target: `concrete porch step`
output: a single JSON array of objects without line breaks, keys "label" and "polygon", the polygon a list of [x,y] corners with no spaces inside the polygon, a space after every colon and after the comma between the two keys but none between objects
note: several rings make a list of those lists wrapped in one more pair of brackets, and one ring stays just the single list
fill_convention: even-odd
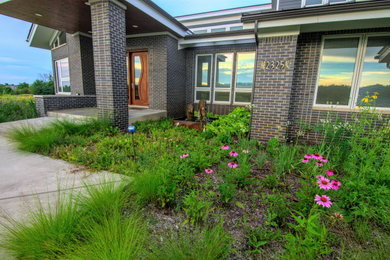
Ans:
[{"label": "concrete porch step", "polygon": [[[96,118],[98,115],[98,111],[96,107],[92,108],[82,108],[51,111],[48,112],[48,117],[59,118],[73,119],[77,119]],[[167,112],[164,110],[145,109],[137,108],[129,108],[129,124],[139,121],[157,120],[161,118],[167,117]]]}]

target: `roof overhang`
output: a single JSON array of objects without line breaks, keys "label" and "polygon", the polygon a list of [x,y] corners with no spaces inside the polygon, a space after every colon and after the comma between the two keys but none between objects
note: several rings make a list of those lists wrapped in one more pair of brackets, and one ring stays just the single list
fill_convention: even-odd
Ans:
[{"label": "roof overhang", "polygon": [[[72,34],[77,32],[86,33],[90,33],[92,29],[91,22],[91,14],[88,0],[10,0],[6,2],[0,2],[0,14],[12,17],[57,30]],[[178,37],[183,37],[188,34],[188,29],[178,21],[149,0],[114,0],[118,3],[126,7],[126,34],[129,35],[133,34],[163,32],[166,31]]]},{"label": "roof overhang", "polygon": [[29,42],[30,47],[34,47],[43,49],[47,49],[49,50],[51,45],[50,42],[54,34],[59,31],[43,26],[39,26],[33,23],[30,29],[28,37],[26,41]]},{"label": "roof overhang", "polygon": [[308,32],[353,29],[386,27],[390,27],[390,0],[376,0],[378,1],[360,2],[328,6],[310,7],[310,8],[286,10],[273,12],[250,14],[249,13],[243,14],[242,21],[245,23],[244,28],[253,28],[255,21],[258,21],[258,27],[260,32],[266,30],[274,29],[279,27],[296,26],[300,26],[300,32]]}]

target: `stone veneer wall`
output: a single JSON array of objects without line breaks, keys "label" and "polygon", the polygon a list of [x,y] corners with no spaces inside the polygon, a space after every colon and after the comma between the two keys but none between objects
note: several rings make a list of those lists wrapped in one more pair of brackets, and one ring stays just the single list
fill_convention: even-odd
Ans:
[{"label": "stone veneer wall", "polygon": [[96,96],[94,95],[75,96],[65,95],[36,95],[35,98],[36,106],[39,118],[46,116],[48,111],[77,108],[92,107],[96,107]]},{"label": "stone veneer wall", "polygon": [[[320,32],[312,33],[304,33],[299,35],[297,44],[296,59],[294,70],[294,76],[292,84],[291,100],[288,119],[289,123],[288,136],[291,140],[296,137],[297,133],[300,129],[301,124],[312,127],[317,123],[321,123],[321,119],[326,119],[329,115],[330,110],[320,110],[313,108],[318,71],[320,63],[322,35],[348,34],[374,32],[390,32],[390,28],[383,28],[379,29],[346,30],[340,31]],[[340,111],[332,111],[332,118],[340,117],[344,119],[344,123],[350,121],[353,114],[352,112]],[[305,134],[303,138],[309,141],[315,141],[320,139],[319,135],[310,130],[304,130]]]},{"label": "stone veneer wall", "polygon": [[[255,138],[260,141],[265,142],[276,136],[286,137],[287,133],[287,124],[289,112],[291,92],[297,43],[298,35],[284,36],[264,38],[260,39],[257,53],[256,76],[253,101],[254,108],[252,113],[251,132],[251,138]],[[263,61],[290,61],[290,65],[288,69],[262,69],[262,65]]]},{"label": "stone veneer wall", "polygon": [[[223,45],[192,48],[186,49],[186,93],[187,91],[186,100],[186,104],[194,104],[195,72],[196,55],[201,54],[212,54],[228,52],[247,52],[256,50],[256,46],[254,43],[252,44]],[[208,104],[208,111],[217,114],[227,114],[240,105],[233,105],[233,89],[231,92],[231,100],[230,104],[213,104],[212,99],[214,98],[211,96],[210,104]],[[215,73],[213,73],[211,78],[211,82],[214,82],[215,78]],[[212,83],[211,92],[214,92],[214,87]],[[198,106],[195,102],[195,110]],[[213,66],[213,72],[214,70],[214,64]]]}]

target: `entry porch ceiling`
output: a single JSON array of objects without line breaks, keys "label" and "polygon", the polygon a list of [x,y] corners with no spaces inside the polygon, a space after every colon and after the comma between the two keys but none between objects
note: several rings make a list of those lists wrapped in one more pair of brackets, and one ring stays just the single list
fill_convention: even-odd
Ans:
[{"label": "entry porch ceiling", "polygon": [[[91,14],[90,7],[87,0],[11,0],[9,1],[0,1],[0,14],[12,17],[29,22],[72,34],[78,32],[88,33],[92,30],[91,21]],[[172,33],[177,36],[183,36],[183,32],[189,30],[152,2],[148,0],[144,1],[134,0],[135,1],[115,0],[127,6],[126,15],[126,35],[136,34],[162,32],[167,31]],[[158,13],[161,17],[165,18],[165,24],[150,16],[133,5],[129,2],[139,3],[148,5],[153,11]],[[174,30],[167,25],[167,21],[173,24]]]}]

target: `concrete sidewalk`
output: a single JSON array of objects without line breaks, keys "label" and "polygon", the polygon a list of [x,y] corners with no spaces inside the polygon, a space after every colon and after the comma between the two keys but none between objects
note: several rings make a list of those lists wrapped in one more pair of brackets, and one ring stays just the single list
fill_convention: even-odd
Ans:
[{"label": "concrete sidewalk", "polygon": [[70,164],[61,160],[57,160],[36,154],[20,152],[15,149],[15,145],[10,142],[4,135],[8,131],[14,126],[29,125],[37,127],[44,125],[53,120],[52,118],[40,118],[0,124],[0,214],[6,214],[16,219],[23,218],[32,204],[37,202],[37,198],[51,202],[53,198],[55,200],[58,189],[64,190],[77,188],[78,189],[82,187],[84,183],[91,185],[97,184],[104,179],[108,179],[111,181],[122,181],[123,176],[106,172],[92,173],[82,167]]}]

